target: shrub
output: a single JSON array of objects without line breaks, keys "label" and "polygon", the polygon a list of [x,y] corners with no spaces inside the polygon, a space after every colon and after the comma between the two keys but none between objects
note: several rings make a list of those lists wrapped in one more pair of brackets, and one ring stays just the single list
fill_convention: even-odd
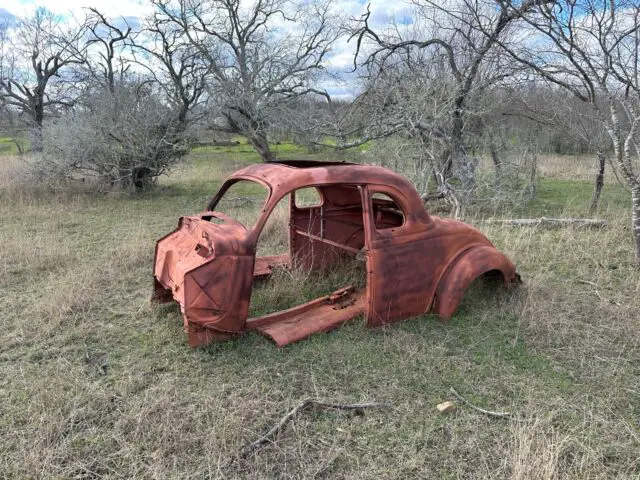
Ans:
[{"label": "shrub", "polygon": [[53,177],[94,176],[110,184],[128,189],[143,189],[153,184],[157,177],[165,173],[188,152],[188,145],[185,122],[179,120],[176,110],[162,101],[149,87],[144,85],[123,85],[112,92],[106,91],[90,95],[72,111],[63,115],[49,123],[44,130],[44,153],[34,165],[40,174]]}]

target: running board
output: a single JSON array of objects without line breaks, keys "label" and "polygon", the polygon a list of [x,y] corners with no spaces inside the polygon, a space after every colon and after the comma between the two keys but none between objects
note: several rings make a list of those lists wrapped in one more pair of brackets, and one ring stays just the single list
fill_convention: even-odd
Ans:
[{"label": "running board", "polygon": [[304,339],[317,332],[325,332],[338,327],[365,311],[365,296],[363,291],[356,291],[354,287],[350,286],[338,290],[331,294],[292,308],[260,317],[249,319],[247,323],[247,330],[255,330],[264,335],[272,338],[279,347]]}]

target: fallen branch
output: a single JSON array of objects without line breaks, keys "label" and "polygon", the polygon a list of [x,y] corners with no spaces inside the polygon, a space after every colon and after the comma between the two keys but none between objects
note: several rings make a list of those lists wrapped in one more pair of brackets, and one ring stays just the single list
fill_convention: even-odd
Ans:
[{"label": "fallen branch", "polygon": [[498,223],[516,226],[548,226],[552,227],[569,225],[573,225],[581,227],[587,227],[600,228],[604,227],[608,224],[605,220],[593,219],[565,218],[559,218],[539,217],[541,218],[529,219],[488,219],[483,221],[486,223]]},{"label": "fallen branch", "polygon": [[243,446],[240,450],[239,456],[245,457],[259,448],[266,443],[280,431],[285,427],[288,422],[300,412],[311,408],[316,409],[322,408],[348,410],[362,410],[366,408],[376,408],[381,409],[390,407],[390,405],[381,403],[366,403],[344,404],[329,402],[325,402],[309,398],[304,400],[282,417],[279,422],[262,436],[256,440]]},{"label": "fallen branch", "polygon": [[598,290],[598,285],[594,282],[586,280],[578,279],[577,282],[593,286],[594,287],[593,291],[598,298],[599,299],[604,302],[612,304],[619,306],[621,306],[622,305],[618,302],[612,299],[607,299],[601,296],[601,295]]},{"label": "fallen branch", "polygon": [[475,410],[488,416],[500,418],[503,418],[511,416],[511,412],[498,412],[494,411],[486,410],[475,405],[470,402],[463,397],[451,386],[450,391],[456,398],[470,407]]}]

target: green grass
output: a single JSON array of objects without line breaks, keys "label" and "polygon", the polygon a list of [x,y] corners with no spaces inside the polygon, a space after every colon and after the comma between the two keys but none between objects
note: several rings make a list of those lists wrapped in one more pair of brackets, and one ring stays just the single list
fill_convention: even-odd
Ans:
[{"label": "green grass", "polygon": [[[548,178],[542,178],[537,187],[536,197],[515,212],[537,216],[556,216],[564,214],[569,214],[583,217],[587,216],[587,212],[593,191],[593,182],[576,181]],[[620,211],[630,209],[631,202],[630,195],[625,188],[617,183],[608,183],[604,188],[602,193],[599,211],[600,215],[619,215]]]},{"label": "green grass", "polygon": [[[238,145],[220,146],[198,146],[193,149],[193,153],[197,155],[208,154],[219,154],[223,153],[228,154],[245,154],[249,156],[255,155],[255,151],[252,146],[248,144],[246,140],[235,139],[231,141],[237,141]],[[283,142],[270,145],[272,152],[279,157],[286,157],[292,155],[308,154],[308,153],[306,148],[290,142]]]},{"label": "green grass", "polygon": [[[12,137],[0,137],[0,156],[11,155],[16,155],[18,152],[18,147],[16,143]],[[25,149],[26,147],[25,140],[19,139],[17,141],[22,144],[25,144]]]},{"label": "green grass", "polygon": [[[325,147],[320,147],[313,149],[291,142],[279,142],[270,144],[270,149],[276,158],[284,160],[306,159],[317,160],[351,160],[367,150],[371,146],[369,142],[360,146],[351,149],[347,151],[341,151],[330,147],[336,143],[327,141]],[[201,146],[195,147],[192,151],[192,157],[205,157],[209,155],[218,156],[238,156],[249,161],[260,161],[260,157],[250,145],[245,138],[237,137],[230,140],[238,143],[237,145],[221,146]]]},{"label": "green grass", "polygon": [[[517,264],[525,285],[510,293],[484,281],[475,284],[452,320],[444,323],[429,314],[375,330],[365,328],[361,317],[337,330],[279,349],[267,339],[253,333],[193,351],[187,347],[179,308],[149,303],[154,242],[175,227],[179,216],[201,211],[228,173],[255,160],[253,153],[196,151],[181,169],[162,181],[157,189],[140,195],[50,190],[46,187],[13,185],[0,190],[0,292],[0,478],[604,478],[632,478],[640,473],[640,349],[640,274],[632,267],[633,252],[625,193],[613,184],[606,184],[600,215],[610,220],[610,227],[597,230],[518,228],[482,223],[483,214],[468,218]],[[257,315],[299,303],[363,278],[361,267],[356,264],[323,275],[280,271],[254,289],[251,311]],[[587,208],[591,184],[543,177],[536,199],[508,216],[578,216]],[[300,414],[270,443],[249,457],[229,463],[243,444],[256,439],[306,396],[341,402],[376,401],[390,403],[391,409],[364,412],[314,411]],[[434,406],[452,398],[450,387],[481,408],[512,412],[514,419],[491,419],[461,404],[453,415],[439,415]],[[85,345],[91,359],[109,356],[106,376],[85,360]],[[270,246],[283,247],[276,224]]]}]

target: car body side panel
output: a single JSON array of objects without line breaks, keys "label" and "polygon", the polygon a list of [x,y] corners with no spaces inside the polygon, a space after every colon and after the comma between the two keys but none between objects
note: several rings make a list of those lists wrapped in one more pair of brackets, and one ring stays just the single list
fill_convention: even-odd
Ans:
[{"label": "car body side panel", "polygon": [[367,282],[369,302],[367,325],[378,326],[426,313],[430,310],[438,284],[449,264],[457,253],[472,247],[484,245],[475,236],[451,235],[429,236],[429,232],[425,232],[424,238],[403,243],[383,244],[371,249],[368,254]]},{"label": "car body side panel", "polygon": [[[364,202],[367,212],[365,216],[368,231],[367,274],[367,294],[368,300],[367,325],[374,327],[430,312],[439,282],[451,264],[464,252],[475,247],[483,247],[488,252],[498,252],[483,234],[472,227],[461,222],[433,217],[427,222],[413,216],[402,192],[397,191],[391,186],[376,186],[366,187]],[[387,194],[405,214],[405,224],[396,227],[379,229],[374,225],[374,219],[377,215],[372,197],[377,192]]]}]

